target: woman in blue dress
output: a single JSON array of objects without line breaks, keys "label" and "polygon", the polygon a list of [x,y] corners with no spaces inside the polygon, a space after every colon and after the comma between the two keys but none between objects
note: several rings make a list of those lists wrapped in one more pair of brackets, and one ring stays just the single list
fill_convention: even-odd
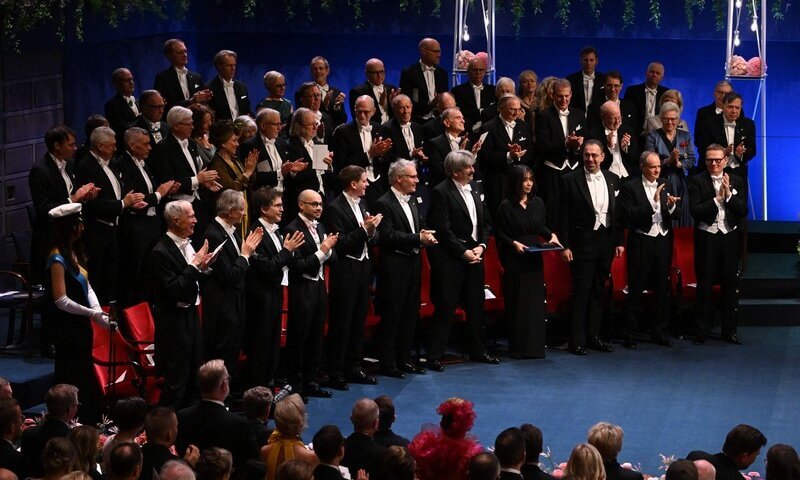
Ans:
[{"label": "woman in blue dress", "polygon": [[690,134],[677,128],[680,121],[680,107],[673,102],[665,102],[658,113],[662,123],[662,127],[648,133],[644,150],[657,152],[661,158],[662,164],[661,176],[669,183],[673,195],[681,198],[679,203],[682,213],[680,220],[675,220],[674,226],[692,226],[692,219],[689,209],[687,178],[696,163],[694,148]]}]

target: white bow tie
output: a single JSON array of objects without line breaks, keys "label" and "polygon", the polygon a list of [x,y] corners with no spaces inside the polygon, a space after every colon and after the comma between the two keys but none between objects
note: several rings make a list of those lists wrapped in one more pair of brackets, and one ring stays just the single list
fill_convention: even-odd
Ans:
[{"label": "white bow tie", "polygon": [[472,192],[472,186],[469,184],[465,185],[460,189],[465,192]]},{"label": "white bow tie", "polygon": [[516,121],[507,122],[505,121],[503,122],[506,127],[510,127],[510,128],[514,129],[516,125]]},{"label": "white bow tie", "polygon": [[188,149],[189,142],[188,139],[184,139],[182,140],[178,140],[178,141],[182,148],[187,149]]},{"label": "white bow tie", "polygon": [[384,91],[384,85],[382,84],[380,85],[373,85],[373,87],[378,93],[382,94]]},{"label": "white bow tie", "polygon": [[66,164],[68,162],[64,161],[55,160],[58,170],[63,172],[65,170]]},{"label": "white bow tie", "polygon": [[233,80],[228,81],[224,80],[222,80],[223,87],[228,88],[233,88],[234,84]]},{"label": "white bow tie", "polygon": [[409,203],[410,199],[410,195],[406,194],[407,195],[401,195],[397,198],[402,202],[407,203]]},{"label": "white bow tie", "polygon": [[560,117],[568,117],[570,112],[568,111],[570,110],[566,110],[564,111],[560,111],[558,112]]},{"label": "white bow tie", "polygon": [[433,72],[437,69],[436,68],[435,66],[424,66],[422,67],[424,72],[430,71]]},{"label": "white bow tie", "polygon": [[150,123],[150,131],[154,133],[158,132],[161,130],[160,125],[160,123]]},{"label": "white bow tie", "polygon": [[133,161],[137,164],[139,168],[144,169],[145,167],[145,162],[144,160],[140,160],[136,158],[132,157]]},{"label": "white bow tie", "polygon": [[320,89],[325,92],[329,92],[330,90],[330,86],[328,85],[324,85],[326,86],[319,86]]},{"label": "white bow tie", "polygon": [[721,183],[723,179],[723,176],[721,175],[717,176],[711,176],[711,180],[715,183]]},{"label": "white bow tie", "polygon": [[734,122],[726,122],[728,121],[724,122],[724,126],[727,127],[735,128],[736,123]]},{"label": "white bow tie", "polygon": [[355,197],[357,198],[351,198],[351,199],[357,206],[360,203],[361,199],[360,197]]},{"label": "white bow tie", "polygon": [[596,173],[587,173],[588,179],[591,181],[600,181],[604,179],[603,175],[600,171]]},{"label": "white bow tie", "polygon": [[372,126],[370,125],[366,126],[360,126],[360,132],[368,132],[368,133],[372,131]]},{"label": "white bow tie", "polygon": [[313,139],[309,140],[304,142],[304,146],[307,148],[313,148],[314,144]]},{"label": "white bow tie", "polygon": [[484,85],[483,84],[479,85],[475,85],[473,84],[472,86],[474,90],[478,90],[480,91],[484,89]]},{"label": "white bow tie", "polygon": [[265,145],[275,145],[276,141],[276,139],[265,139],[264,141]]},{"label": "white bow tie", "polygon": [[183,251],[187,246],[190,242],[190,239],[188,238],[184,239],[179,239],[177,243],[178,248]]},{"label": "white bow tie", "polygon": [[307,228],[311,229],[316,230],[316,229],[318,225],[318,221],[317,220],[314,220],[310,221],[306,221],[305,223]]},{"label": "white bow tie", "polygon": [[410,130],[411,126],[410,121],[409,123],[403,124],[401,124],[401,128],[404,130]]},{"label": "white bow tie", "polygon": [[184,67],[180,68],[175,67],[176,72],[177,72],[181,74],[186,75],[188,74],[188,68]]},{"label": "white bow tie", "polygon": [[595,78],[595,74],[593,73],[590,75],[583,74],[584,79],[588,80],[592,80],[592,82]]},{"label": "white bow tie", "polygon": [[656,181],[651,182],[646,180],[644,180],[644,184],[646,187],[653,188],[657,188],[658,186],[658,182]]},{"label": "white bow tie", "polygon": [[273,234],[277,232],[279,228],[279,226],[275,224],[267,224],[266,229],[268,233]]},{"label": "white bow tie", "polygon": [[653,94],[657,94],[657,89],[647,88],[646,86],[646,93]]}]

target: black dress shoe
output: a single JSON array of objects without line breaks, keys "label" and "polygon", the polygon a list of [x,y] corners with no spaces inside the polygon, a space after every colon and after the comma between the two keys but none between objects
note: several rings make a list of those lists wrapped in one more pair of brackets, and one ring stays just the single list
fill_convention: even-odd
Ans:
[{"label": "black dress shoe", "polygon": [[583,345],[570,345],[569,348],[570,353],[575,354],[573,355],[583,356],[587,355],[587,351]]},{"label": "black dress shoe", "polygon": [[331,388],[338,390],[345,391],[349,390],[349,386],[346,381],[342,374],[335,373],[331,375],[329,381],[328,379],[327,385]]},{"label": "black dress shoe", "polygon": [[385,369],[381,370],[381,374],[384,376],[402,379],[406,378],[406,376],[404,372],[397,368],[392,368],[394,369]]},{"label": "black dress shoe", "polygon": [[488,364],[497,364],[501,363],[499,359],[487,353],[482,353],[477,355],[471,356],[471,360],[475,362],[483,363]]},{"label": "black dress shoe", "polygon": [[723,341],[733,344],[737,345],[741,345],[743,343],[740,337],[739,338],[737,334],[733,334],[729,335],[724,335],[722,338]]},{"label": "black dress shoe", "polygon": [[623,347],[624,347],[628,349],[636,349],[637,345],[632,336],[626,336],[623,341],[622,343]]},{"label": "black dress shoe", "polygon": [[406,362],[399,365],[400,370],[406,373],[413,374],[426,374],[426,369],[418,365]]},{"label": "black dress shoe", "polygon": [[348,376],[348,380],[352,383],[375,385],[378,384],[378,379],[372,376],[367,375],[360,367],[350,372]]},{"label": "black dress shoe", "polygon": [[663,335],[654,335],[651,337],[651,341],[656,344],[659,345],[667,347],[671,347],[672,343],[668,338]]},{"label": "black dress shoe", "polygon": [[318,385],[312,384],[306,386],[303,391],[303,395],[309,397],[328,398],[332,398],[332,393],[329,391],[321,389]]},{"label": "black dress shoe", "polygon": [[588,348],[599,351],[604,352],[612,352],[614,347],[604,342],[598,337],[592,337],[588,339],[587,344]]},{"label": "black dress shoe", "polygon": [[445,369],[444,365],[438,360],[429,360],[426,364],[427,369],[430,370],[437,372],[443,372]]}]

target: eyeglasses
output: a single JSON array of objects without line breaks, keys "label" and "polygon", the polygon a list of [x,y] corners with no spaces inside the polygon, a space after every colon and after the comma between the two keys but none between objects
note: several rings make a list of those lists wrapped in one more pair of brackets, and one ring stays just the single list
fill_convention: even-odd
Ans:
[{"label": "eyeglasses", "polygon": [[354,112],[358,115],[368,115],[372,113],[374,111],[372,110],[363,110],[359,109]]},{"label": "eyeglasses", "polygon": [[724,159],[725,161],[724,157],[722,158],[706,158],[707,163],[708,162],[715,163],[721,163]]},{"label": "eyeglasses", "polygon": [[313,208],[321,207],[324,205],[323,202],[313,202],[301,201],[301,203],[315,207]]},{"label": "eyeglasses", "polygon": [[157,105],[144,105],[142,106],[146,108],[159,109],[163,109],[165,108],[165,104],[161,104]]}]

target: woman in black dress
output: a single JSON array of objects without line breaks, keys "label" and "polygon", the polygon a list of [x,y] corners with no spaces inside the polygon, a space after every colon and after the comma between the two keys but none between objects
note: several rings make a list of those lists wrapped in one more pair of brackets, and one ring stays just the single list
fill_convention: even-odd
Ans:
[{"label": "woman in black dress", "polygon": [[510,357],[515,358],[543,358],[545,354],[545,317],[543,271],[543,263],[540,253],[527,253],[523,250],[536,242],[539,236],[545,242],[559,244],[558,237],[545,226],[545,207],[543,201],[532,194],[534,182],[531,169],[523,165],[515,165],[509,175],[508,196],[500,205],[496,214],[495,233],[499,256],[504,270],[504,290],[510,349]]}]

